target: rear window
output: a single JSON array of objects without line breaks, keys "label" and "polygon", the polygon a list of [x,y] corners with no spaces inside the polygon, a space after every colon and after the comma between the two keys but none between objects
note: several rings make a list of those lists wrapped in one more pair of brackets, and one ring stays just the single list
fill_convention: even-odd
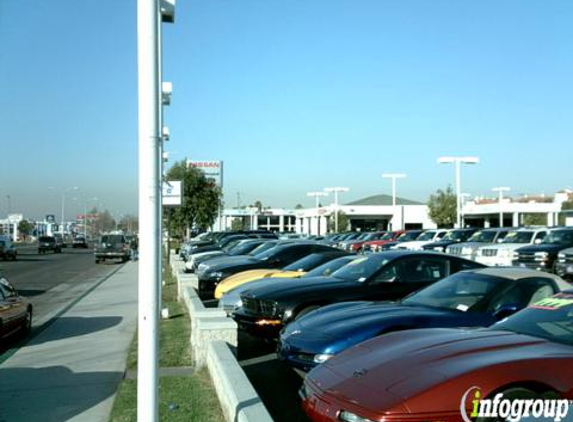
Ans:
[{"label": "rear window", "polygon": [[41,236],[39,239],[40,242],[49,242],[54,241],[54,238],[53,237],[45,236]]},{"label": "rear window", "polygon": [[105,235],[101,237],[101,243],[112,244],[122,243],[126,243],[125,241],[125,237],[122,235]]}]

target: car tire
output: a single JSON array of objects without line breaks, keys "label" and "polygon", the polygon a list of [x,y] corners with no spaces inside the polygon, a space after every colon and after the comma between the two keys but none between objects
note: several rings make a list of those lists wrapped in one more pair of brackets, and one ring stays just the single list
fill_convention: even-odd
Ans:
[{"label": "car tire", "polygon": [[309,306],[303,309],[298,313],[296,315],[294,318],[295,321],[301,318],[305,315],[321,307],[317,305],[313,305],[315,306]]},{"label": "car tire", "polygon": [[99,264],[100,262],[100,260],[99,259],[95,259],[95,264]]},{"label": "car tire", "polygon": [[27,311],[25,320],[22,326],[23,336],[26,336],[30,334],[32,330],[32,322],[33,312],[31,306]]}]

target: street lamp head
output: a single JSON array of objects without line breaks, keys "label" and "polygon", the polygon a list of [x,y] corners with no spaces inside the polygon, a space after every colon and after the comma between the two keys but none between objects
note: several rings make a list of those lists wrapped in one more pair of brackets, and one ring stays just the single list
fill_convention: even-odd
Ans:
[{"label": "street lamp head", "polygon": [[466,164],[475,164],[479,163],[479,158],[474,156],[443,156],[438,158],[438,163],[440,164],[453,163],[458,162]]},{"label": "street lamp head", "polygon": [[328,192],[348,192],[349,190],[349,188],[343,187],[328,187],[323,189],[325,190],[323,191]]},{"label": "street lamp head", "polygon": [[511,190],[510,187],[496,187],[491,189],[493,190],[491,191],[498,192],[506,192]]},{"label": "street lamp head", "polygon": [[381,177],[386,178],[394,178],[392,179],[399,178],[405,178],[406,176],[406,174],[400,173],[385,173],[381,175],[383,176]]}]

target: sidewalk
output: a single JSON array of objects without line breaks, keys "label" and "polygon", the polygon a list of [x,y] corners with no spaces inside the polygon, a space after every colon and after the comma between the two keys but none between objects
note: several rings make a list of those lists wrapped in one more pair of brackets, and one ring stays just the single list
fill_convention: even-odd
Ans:
[{"label": "sidewalk", "polygon": [[116,390],[124,375],[126,356],[136,329],[137,319],[137,263],[129,262],[81,300],[0,366],[0,422],[108,422]]}]

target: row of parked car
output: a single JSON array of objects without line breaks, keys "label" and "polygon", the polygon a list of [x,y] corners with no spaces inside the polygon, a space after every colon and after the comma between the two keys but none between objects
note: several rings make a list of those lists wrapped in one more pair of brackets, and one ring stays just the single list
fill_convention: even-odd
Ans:
[{"label": "row of parked car", "polygon": [[391,249],[432,250],[455,255],[491,266],[519,266],[544,271],[552,271],[566,278],[573,278],[573,227],[523,227],[521,228],[498,228],[480,229],[472,228],[441,230],[419,230],[365,233],[347,233],[326,238],[325,241],[347,251],[368,253]]},{"label": "row of parked car", "polygon": [[[513,398],[554,397],[573,398],[573,292],[570,284],[555,274],[525,265],[515,267],[489,266],[477,259],[479,248],[468,257],[467,250],[476,239],[490,239],[480,247],[519,244],[532,232],[526,248],[544,245],[565,245],[572,228],[523,228],[513,229],[462,230],[436,231],[396,233],[362,233],[361,246],[353,246],[351,240],[332,236],[311,240],[299,239],[283,240],[260,237],[261,233],[240,233],[242,238],[229,239],[238,233],[215,233],[187,245],[180,254],[188,263],[198,261],[201,253],[218,252],[186,268],[197,273],[200,296],[204,299],[219,298],[219,304],[238,324],[241,329],[257,337],[276,340],[278,357],[298,371],[309,372],[300,393],[305,411],[313,421],[333,421],[423,420],[460,421],[460,401],[465,392],[477,385],[484,399],[500,393]],[[365,243],[383,240],[394,246],[375,254],[365,250]],[[211,251],[193,253],[210,244]],[[472,404],[469,399],[464,405],[469,410]],[[461,246],[460,253],[450,250]],[[454,238],[461,240],[447,245]]]}]

